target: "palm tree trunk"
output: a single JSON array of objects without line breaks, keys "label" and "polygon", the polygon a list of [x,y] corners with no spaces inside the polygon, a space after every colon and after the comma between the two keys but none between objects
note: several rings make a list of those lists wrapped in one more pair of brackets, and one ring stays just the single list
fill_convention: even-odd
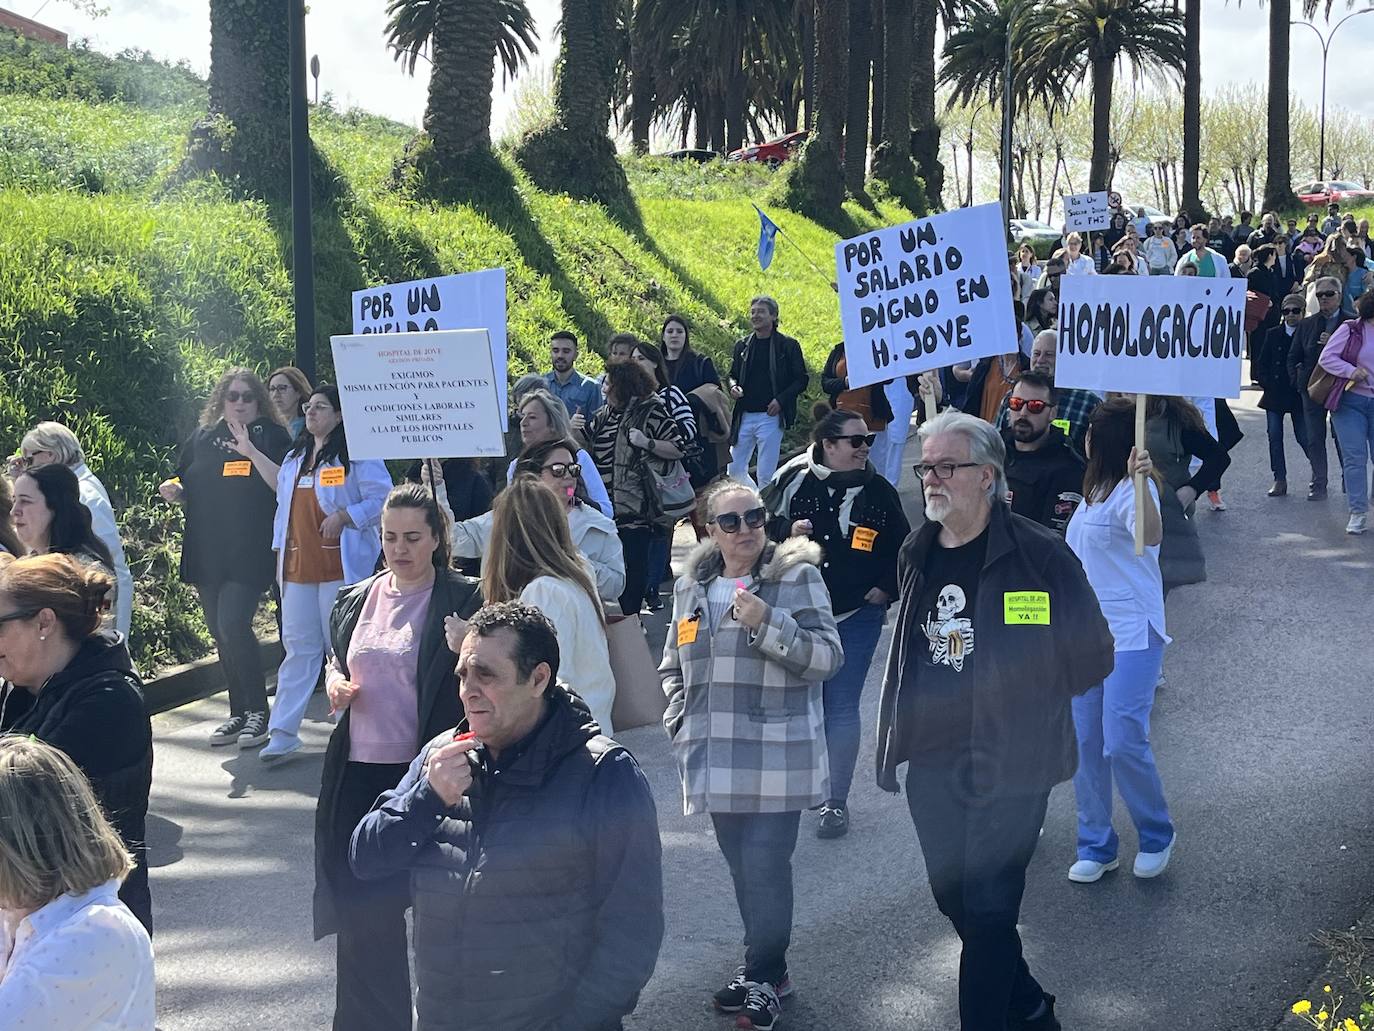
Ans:
[{"label": "palm tree trunk", "polygon": [[847,97],[846,84],[848,64],[849,0],[815,0],[816,113],[813,132],[791,178],[792,205],[821,218],[840,214],[845,190],[842,154]]},{"label": "palm tree trunk", "polygon": [[[614,60],[608,49],[615,30],[615,0],[562,0],[562,44],[554,98],[559,123],[575,135],[594,138],[606,136],[610,120]],[[487,7],[483,2],[442,6]]]},{"label": "palm tree trunk", "polygon": [[1111,108],[1114,74],[1114,62],[1111,57],[1094,55],[1092,59],[1092,149],[1089,178],[1089,193],[1107,190],[1110,186],[1110,142]]},{"label": "palm tree trunk", "polygon": [[743,65],[743,52],[731,55],[734,65],[726,82],[725,102],[726,144],[726,152],[735,150],[743,146],[746,132],[746,92],[747,80]]},{"label": "palm tree trunk", "polygon": [[816,85],[815,28],[814,7],[808,2],[801,5],[799,33],[803,60],[802,85],[804,112],[804,130],[811,131],[814,126],[816,98]]},{"label": "palm tree trunk", "polygon": [[[874,154],[873,175],[893,186],[913,181],[916,173],[911,156],[912,139],[911,122],[912,89],[910,85],[912,64],[911,36],[907,28],[913,24],[912,0],[883,0],[884,49],[883,102],[883,130]],[[936,196],[927,192],[927,199]]]},{"label": "palm tree trunk", "polygon": [[194,161],[242,179],[253,191],[279,195],[290,191],[288,5],[276,0],[212,0],[210,7],[210,38],[209,113],[231,122],[233,133],[216,133],[215,150]]},{"label": "palm tree trunk", "polygon": [[474,151],[489,148],[496,42],[499,26],[497,11],[488,3],[441,4],[437,13],[433,35],[432,69],[423,126],[433,143],[435,155],[441,170],[456,159]]},{"label": "palm tree trunk", "polygon": [[[916,0],[913,17],[910,13],[901,25],[889,16],[888,35],[900,35],[913,42],[910,82],[911,90],[911,116],[910,153],[915,162],[917,172],[924,181],[926,196],[938,206],[943,190],[944,170],[939,160],[940,128],[936,118],[936,42],[937,12],[934,0]],[[907,3],[906,8],[911,13],[913,4]],[[911,34],[905,29],[912,25]]]},{"label": "palm tree trunk", "polygon": [[850,193],[857,196],[863,192],[867,165],[871,60],[872,14],[870,0],[849,0],[849,44],[844,147],[844,174],[846,186]]},{"label": "palm tree trunk", "polygon": [[1267,165],[1263,205],[1266,210],[1278,210],[1296,207],[1298,203],[1292,188],[1292,177],[1290,161],[1289,88],[1291,0],[1269,0],[1269,66],[1267,112]]},{"label": "palm tree trunk", "polygon": [[1185,0],[1184,25],[1186,52],[1183,87],[1183,145],[1181,199],[1181,209],[1194,221],[1204,220],[1205,210],[1200,195],[1201,75],[1201,0]]},{"label": "palm tree trunk", "polygon": [[647,154],[649,147],[653,101],[655,89],[645,20],[638,10],[639,4],[626,5],[631,8],[630,45],[631,123],[632,148],[636,154]]},{"label": "palm tree trunk", "polygon": [[872,88],[870,140],[875,148],[883,138],[883,133],[886,67],[885,58],[884,3],[880,0],[874,0],[871,5],[872,9],[872,32],[870,43],[872,58]]}]

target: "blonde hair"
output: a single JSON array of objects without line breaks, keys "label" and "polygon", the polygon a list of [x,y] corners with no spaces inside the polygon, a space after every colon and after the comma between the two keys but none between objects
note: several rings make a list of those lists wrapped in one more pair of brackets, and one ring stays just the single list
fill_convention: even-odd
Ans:
[{"label": "blonde hair", "polygon": [[134,867],[133,857],[99,805],[85,775],[64,752],[32,737],[0,735],[0,907],[34,910],[64,894],[80,895],[113,879],[123,879]]},{"label": "blonde hair", "polygon": [[565,508],[551,489],[533,475],[523,472],[497,498],[494,506],[491,535],[482,581],[484,601],[488,604],[518,600],[522,590],[537,577],[547,576],[571,582],[585,591],[603,624],[605,616],[597,590],[572,540]]},{"label": "blonde hair", "polygon": [[97,632],[115,586],[112,577],[94,563],[84,563],[71,555],[55,552],[18,558],[0,555],[0,592],[14,602],[17,611],[31,611],[34,615],[45,609],[51,609],[67,637],[73,641],[81,641]]}]

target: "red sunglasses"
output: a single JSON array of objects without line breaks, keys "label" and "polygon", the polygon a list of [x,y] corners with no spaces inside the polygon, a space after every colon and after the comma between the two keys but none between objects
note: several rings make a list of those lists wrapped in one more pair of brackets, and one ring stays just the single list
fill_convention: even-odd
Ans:
[{"label": "red sunglasses", "polygon": [[1019,412],[1024,409],[1033,414],[1040,414],[1050,407],[1050,403],[1040,399],[1026,399],[1012,395],[1007,401],[1010,410]]}]

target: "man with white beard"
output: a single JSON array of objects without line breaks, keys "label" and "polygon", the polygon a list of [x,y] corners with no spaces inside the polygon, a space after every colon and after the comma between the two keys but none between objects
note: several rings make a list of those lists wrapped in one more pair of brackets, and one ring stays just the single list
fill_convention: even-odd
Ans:
[{"label": "man with white beard", "polygon": [[1078,753],[1069,700],[1101,682],[1114,666],[1114,640],[1078,560],[1055,532],[1011,511],[1006,500],[1005,445],[992,425],[964,413],[946,412],[926,422],[919,431],[922,457],[915,470],[924,490],[926,523],[907,538],[898,559],[899,610],[880,701],[877,765],[879,787],[898,792],[898,765],[907,763],[907,798],[935,901],[962,939],[958,1005],[962,1030],[1055,1031],[1058,1027],[1053,1000],[1032,977],[1022,954],[1017,924],[1028,864],[1036,848],[1050,790],[1073,775]]}]

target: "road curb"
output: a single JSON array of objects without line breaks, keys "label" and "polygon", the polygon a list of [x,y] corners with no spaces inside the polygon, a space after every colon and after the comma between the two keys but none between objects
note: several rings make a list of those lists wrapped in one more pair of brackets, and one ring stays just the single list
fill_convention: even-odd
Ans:
[{"label": "road curb", "polygon": [[[213,656],[171,668],[144,684],[145,707],[150,714],[158,714],[213,695],[224,690],[226,686],[218,657]],[[283,652],[279,640],[274,638],[259,641],[264,669],[272,670],[282,662]]]}]

